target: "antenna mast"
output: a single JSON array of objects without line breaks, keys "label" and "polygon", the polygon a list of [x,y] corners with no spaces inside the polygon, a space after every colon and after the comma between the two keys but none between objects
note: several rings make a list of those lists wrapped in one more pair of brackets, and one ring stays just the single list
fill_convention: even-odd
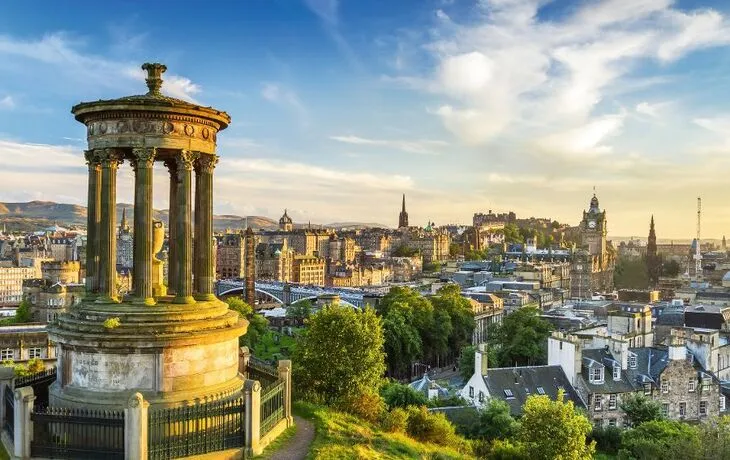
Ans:
[{"label": "antenna mast", "polygon": [[701,197],[697,197],[697,218],[696,241],[696,245],[694,257],[695,261],[695,279],[698,281],[702,278],[702,265],[701,261],[702,257],[701,252]]}]

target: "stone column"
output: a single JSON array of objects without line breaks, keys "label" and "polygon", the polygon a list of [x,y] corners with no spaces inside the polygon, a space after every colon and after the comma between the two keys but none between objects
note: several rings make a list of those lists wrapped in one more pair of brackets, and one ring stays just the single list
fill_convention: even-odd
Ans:
[{"label": "stone column", "polygon": [[194,303],[192,284],[192,213],[191,200],[193,163],[196,156],[194,152],[182,149],[176,157],[178,188],[176,194],[176,232],[175,237],[177,266],[178,266],[175,303]]},{"label": "stone column", "polygon": [[292,364],[291,360],[278,360],[278,369],[279,379],[285,382],[283,403],[284,405],[284,416],[287,422],[287,428],[293,424],[292,410],[291,403],[292,405],[291,395],[292,391],[291,382],[291,374]]},{"label": "stone column", "polygon": [[125,442],[124,451],[124,456],[125,460],[148,460],[148,416],[149,402],[145,401],[141,393],[135,393],[130,398],[124,411],[125,433],[124,438]]},{"label": "stone column", "polygon": [[133,280],[135,301],[150,305],[154,304],[152,289],[152,238],[153,216],[152,202],[153,184],[153,168],[156,151],[154,148],[134,148],[132,164],[135,172],[135,191],[133,257]]},{"label": "stone column", "polygon": [[244,385],[245,401],[246,408],[245,413],[245,444],[247,456],[252,457],[261,453],[260,442],[261,403],[260,405],[261,393],[261,386],[259,382],[255,380],[246,380]]},{"label": "stone column", "polygon": [[168,167],[170,184],[169,195],[168,224],[168,278],[167,280],[168,294],[174,294],[177,284],[177,274],[179,270],[177,258],[176,238],[177,206],[177,191],[178,187],[177,168],[177,163],[174,158],[164,161],[165,166]]},{"label": "stone column", "polygon": [[5,398],[5,392],[12,391],[13,381],[15,377],[13,368],[1,366],[0,369],[0,401],[3,401],[0,405],[0,427],[5,427],[6,416],[5,409],[6,411]]},{"label": "stone column", "polygon": [[14,458],[26,459],[30,457],[32,433],[31,413],[34,405],[35,396],[32,386],[18,388],[14,392]]},{"label": "stone column", "polygon": [[196,181],[195,201],[196,205],[195,214],[195,231],[194,256],[195,264],[193,268],[193,277],[195,285],[196,299],[201,300],[211,300],[215,298],[213,290],[215,275],[213,263],[213,171],[218,159],[216,155],[201,154],[195,163]]},{"label": "stone column", "polygon": [[99,302],[117,302],[116,281],[116,180],[118,166],[122,160],[121,152],[116,149],[104,149],[101,159],[102,180],[101,187],[101,214],[99,236],[99,271],[98,275],[99,281]]},{"label": "stone column", "polygon": [[99,253],[98,252],[100,217],[101,193],[101,166],[98,152],[91,150],[86,150],[85,155],[89,170],[88,185],[87,232],[86,263],[86,295],[90,297],[98,292]]}]

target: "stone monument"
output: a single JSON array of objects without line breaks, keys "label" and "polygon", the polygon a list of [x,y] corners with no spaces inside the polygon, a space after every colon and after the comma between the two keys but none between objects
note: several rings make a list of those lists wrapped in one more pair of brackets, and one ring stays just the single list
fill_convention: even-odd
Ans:
[{"label": "stone monument", "polygon": [[[213,398],[242,388],[243,378],[238,372],[238,338],[246,332],[248,323],[214,295],[212,214],[213,172],[218,159],[215,152],[217,133],[228,126],[230,119],[228,113],[165,96],[160,93],[165,65],[148,63],[141,66],[147,73],[148,94],[77,104],[72,110],[75,118],[87,127],[88,149],[85,153],[88,170],[88,216],[86,297],[82,303],[70,310],[49,327],[49,336],[58,345],[58,376],[50,391],[50,405],[55,406],[97,408],[123,408],[132,394],[139,392],[154,407],[175,407],[198,399]],[[135,174],[134,197],[133,285],[131,294],[120,298],[116,289],[116,169],[126,161],[130,162]],[[163,162],[170,175],[169,202],[169,271],[167,292],[159,287],[160,267],[153,254],[159,249],[160,228],[152,220],[153,167]],[[192,213],[193,177],[195,181],[195,222]]]}]

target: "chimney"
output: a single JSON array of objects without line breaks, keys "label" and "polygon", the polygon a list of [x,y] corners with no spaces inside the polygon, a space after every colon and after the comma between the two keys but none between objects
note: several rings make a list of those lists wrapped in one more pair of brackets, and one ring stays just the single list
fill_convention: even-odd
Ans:
[{"label": "chimney", "polygon": [[669,354],[669,360],[683,360],[687,359],[687,353],[686,346],[684,342],[685,341],[678,337],[672,337],[670,344],[668,348]]},{"label": "chimney", "polygon": [[487,344],[482,343],[477,345],[477,349],[475,353],[475,373],[479,375],[486,375],[488,369],[487,348]]}]

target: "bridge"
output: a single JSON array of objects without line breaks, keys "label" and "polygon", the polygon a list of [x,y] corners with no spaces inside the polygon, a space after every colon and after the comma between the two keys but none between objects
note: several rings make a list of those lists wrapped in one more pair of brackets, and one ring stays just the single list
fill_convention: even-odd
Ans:
[{"label": "bridge", "polygon": [[[315,302],[320,296],[331,295],[338,295],[341,303],[362,309],[366,304],[365,298],[378,296],[387,293],[387,288],[339,288],[302,285],[271,281],[256,281],[255,286],[256,294],[265,300],[285,305],[290,305],[302,300],[311,300]],[[216,294],[220,296],[241,295],[245,292],[245,280],[219,280],[216,285]]]}]

